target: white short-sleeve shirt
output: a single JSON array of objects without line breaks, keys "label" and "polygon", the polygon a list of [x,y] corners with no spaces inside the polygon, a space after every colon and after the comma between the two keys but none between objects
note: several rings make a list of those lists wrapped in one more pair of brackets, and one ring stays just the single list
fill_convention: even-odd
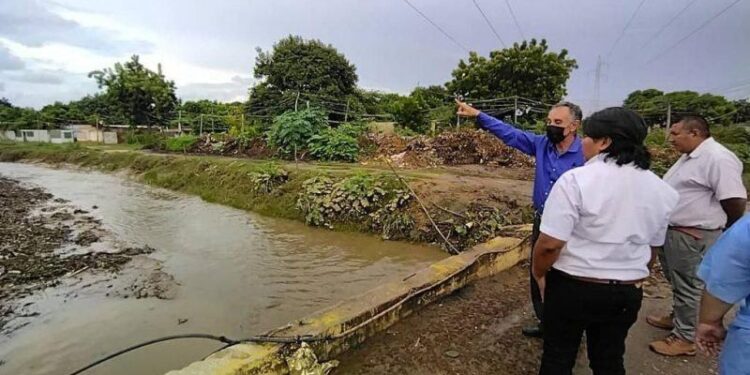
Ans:
[{"label": "white short-sleeve shirt", "polygon": [[553,188],[547,200],[540,227],[541,232],[566,243],[553,267],[570,275],[603,279],[627,281],[642,279],[649,275],[648,264],[651,257],[650,246],[662,246],[665,240],[669,217],[678,202],[678,193],[652,172],[636,168],[633,164],[618,166],[614,160],[606,160],[602,154],[591,159],[582,167],[571,170],[562,175]]},{"label": "white short-sleeve shirt", "polygon": [[664,180],[678,192],[680,196],[678,204],[670,219],[670,225],[675,226],[693,227],[710,230],[721,229],[726,225],[727,217],[719,201],[732,198],[747,198],[747,192],[742,181],[743,166],[740,160],[729,150],[712,138],[707,138],[691,154],[683,154],[664,176]]}]

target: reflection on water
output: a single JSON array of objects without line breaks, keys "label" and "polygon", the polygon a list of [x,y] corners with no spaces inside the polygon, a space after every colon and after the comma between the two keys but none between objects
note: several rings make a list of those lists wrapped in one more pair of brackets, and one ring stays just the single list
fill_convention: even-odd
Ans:
[{"label": "reflection on water", "polygon": [[[9,337],[0,337],[0,358],[6,363],[0,367],[0,374],[63,374],[115,350],[152,338],[178,333],[203,332],[238,337],[252,335],[284,324],[375,286],[390,278],[402,277],[444,256],[439,250],[423,246],[383,241],[371,236],[339,233],[306,227],[300,223],[262,217],[165,190],[152,188],[129,180],[106,174],[48,168],[24,164],[0,163],[0,174],[45,188],[55,196],[70,200],[72,204],[85,209],[98,206],[92,213],[120,240],[137,245],[149,245],[158,250],[150,256],[164,262],[164,271],[173,275],[180,286],[175,300],[107,298],[101,291],[76,291],[77,299],[65,297],[69,290],[49,289],[34,298],[41,316]],[[216,348],[216,344],[199,341],[182,341],[162,344],[129,354],[91,371],[86,374],[160,374],[198,359]]]}]

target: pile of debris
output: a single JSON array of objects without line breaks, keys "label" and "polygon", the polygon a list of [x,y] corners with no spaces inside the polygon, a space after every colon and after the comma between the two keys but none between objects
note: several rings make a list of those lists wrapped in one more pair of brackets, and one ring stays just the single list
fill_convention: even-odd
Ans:
[{"label": "pile of debris", "polygon": [[463,130],[452,132],[444,132],[435,137],[419,136],[406,138],[395,135],[369,135],[366,140],[376,145],[373,155],[375,159],[387,157],[396,165],[403,167],[429,167],[439,165],[457,165],[476,164],[517,168],[528,168],[534,166],[532,158],[506,145],[491,134],[478,130]]},{"label": "pile of debris", "polygon": [[219,155],[226,156],[244,156],[254,158],[266,158],[274,155],[274,151],[270,148],[262,137],[256,137],[248,139],[239,138],[224,134],[207,134],[200,137],[196,143],[191,148],[186,151],[190,153]]}]

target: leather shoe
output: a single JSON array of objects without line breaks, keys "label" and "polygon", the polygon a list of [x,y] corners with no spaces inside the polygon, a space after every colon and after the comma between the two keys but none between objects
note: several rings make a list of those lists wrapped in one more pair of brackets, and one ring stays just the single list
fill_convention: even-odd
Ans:
[{"label": "leather shoe", "polygon": [[541,325],[537,324],[535,325],[527,326],[522,328],[522,334],[527,337],[542,338],[543,336],[543,331],[541,327]]}]

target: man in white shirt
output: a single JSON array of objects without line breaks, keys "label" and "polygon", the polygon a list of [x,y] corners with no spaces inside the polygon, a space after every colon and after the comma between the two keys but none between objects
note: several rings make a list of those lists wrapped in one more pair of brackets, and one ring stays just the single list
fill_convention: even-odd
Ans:
[{"label": "man in white shirt", "polygon": [[673,295],[673,314],[648,316],[646,321],[654,327],[672,330],[665,339],[652,342],[649,347],[657,353],[668,356],[695,355],[694,340],[699,302],[704,285],[696,273],[703,256],[720,235],[722,230],[729,227],[745,213],[747,193],[742,181],[743,164],[734,154],[711,137],[706,119],[696,115],[687,115],[671,126],[670,140],[675,149],[684,153],[664,176],[664,180],[681,195],[678,204],[670,219],[670,225],[663,250],[659,255],[665,275],[672,285]]},{"label": "man in white shirt", "polygon": [[647,133],[645,123],[635,112],[621,108],[609,108],[591,115],[584,123],[583,151],[587,161],[584,166],[566,172],[555,184],[547,200],[541,223],[541,234],[534,248],[532,270],[543,292],[544,300],[544,345],[540,374],[570,374],[574,365],[582,336],[586,332],[588,356],[594,375],[612,375],[625,374],[623,358],[628,330],[636,320],[642,299],[641,281],[649,276],[649,266],[655,259],[655,247],[663,245],[670,215],[678,201],[678,193],[649,170],[650,156],[643,143]]}]

